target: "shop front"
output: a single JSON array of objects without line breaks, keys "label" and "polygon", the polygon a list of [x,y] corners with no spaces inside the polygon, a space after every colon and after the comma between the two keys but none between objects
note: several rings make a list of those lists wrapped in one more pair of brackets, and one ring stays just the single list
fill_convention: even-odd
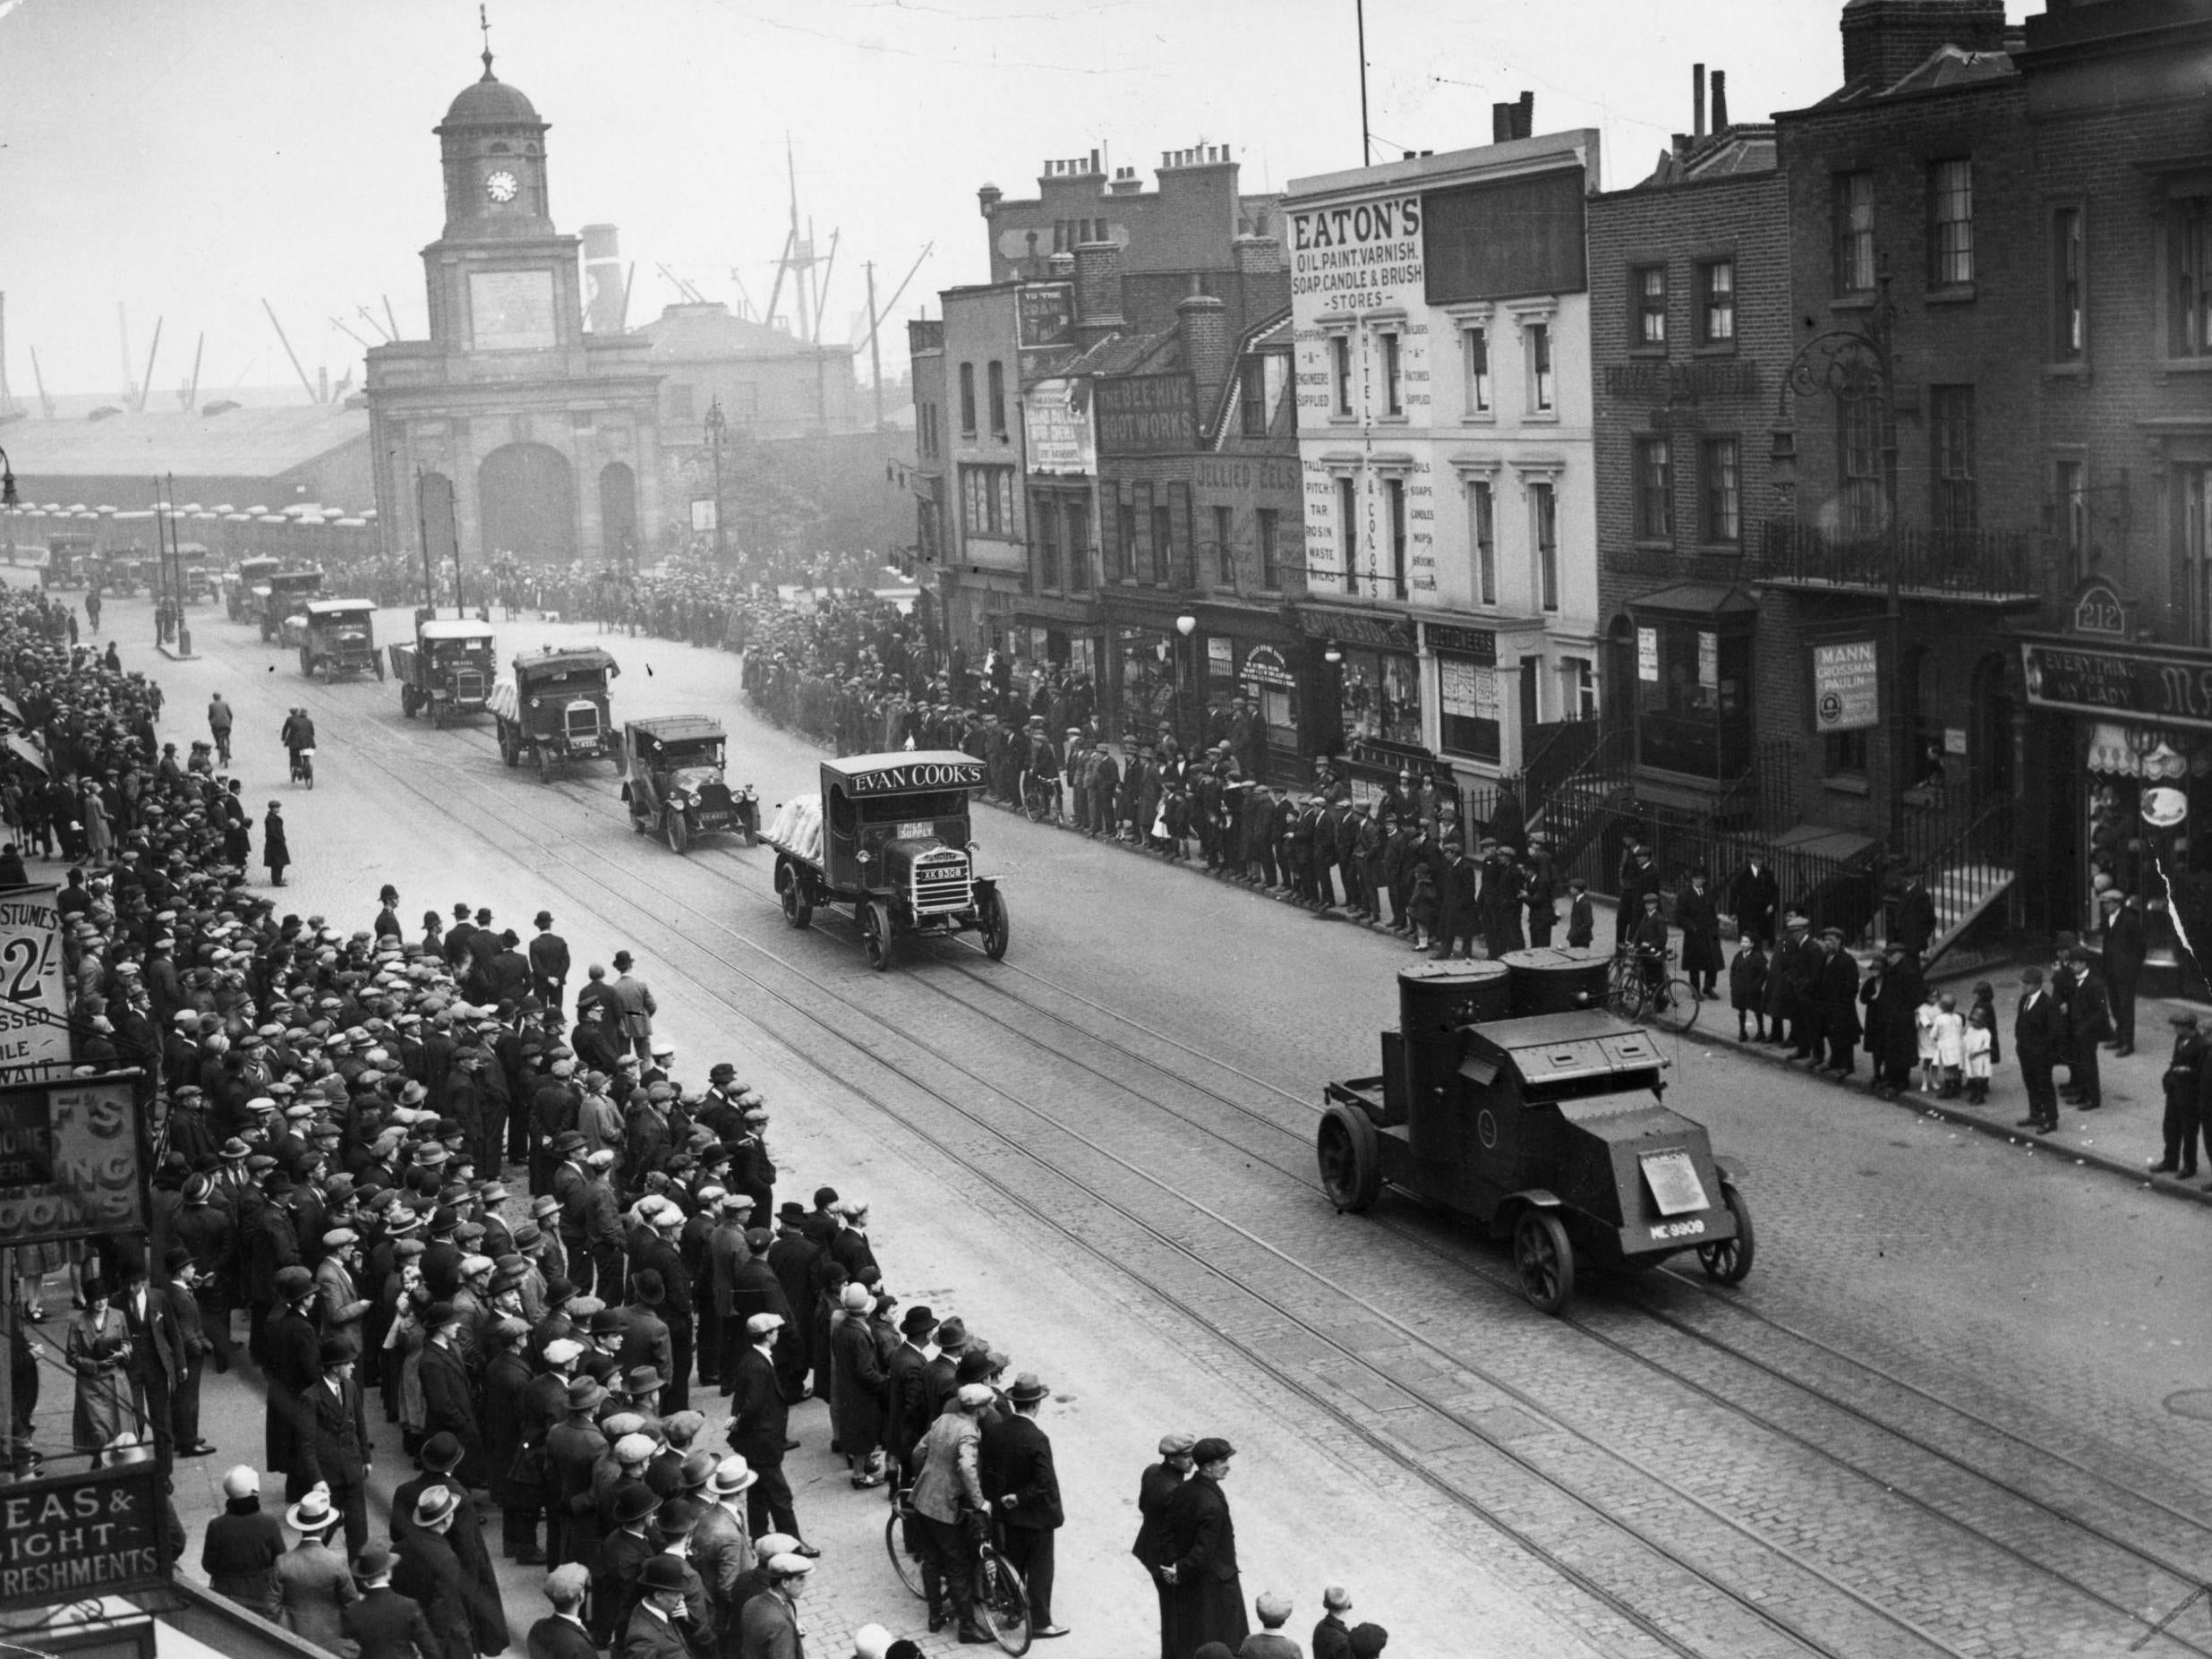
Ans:
[{"label": "shop front", "polygon": [[1032,683],[1064,673],[1083,678],[1096,690],[1106,683],[1104,670],[1107,660],[1105,632],[1093,604],[1080,601],[1063,601],[1037,596],[1023,596],[1012,610],[998,645],[1012,656],[1015,673]]},{"label": "shop front", "polygon": [[2152,966],[2176,969],[2186,981],[2200,980],[2204,970],[2190,954],[2188,942],[2212,939],[2212,651],[2135,643],[2105,645],[2077,635],[2023,637],[2019,647],[2028,718],[2021,797],[2028,816],[2022,849],[2029,925],[2099,935],[2115,898],[2140,897],[2148,918]]},{"label": "shop front", "polygon": [[1757,606],[1741,588],[1701,584],[1673,586],[1627,602],[1635,635],[1635,680],[1632,692],[1638,771],[1662,774],[1702,790],[1718,789],[1741,777],[1750,767],[1754,745],[1753,685]]}]

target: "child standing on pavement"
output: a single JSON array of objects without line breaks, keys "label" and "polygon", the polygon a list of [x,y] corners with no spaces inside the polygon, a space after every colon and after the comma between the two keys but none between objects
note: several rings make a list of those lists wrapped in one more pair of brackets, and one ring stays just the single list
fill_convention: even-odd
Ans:
[{"label": "child standing on pavement", "polygon": [[[1765,1042],[1764,1000],[1769,965],[1757,935],[1747,934],[1729,964],[1730,1002],[1738,1015],[1739,1042],[1749,1040]],[[1755,1022],[1756,1038],[1747,1037],[1747,1014]]]},{"label": "child standing on pavement", "polygon": [[1937,1060],[1942,1072],[1941,1097],[1946,1099],[1957,1098],[1960,1092],[1964,1057],[1965,1021],[1956,1011],[1954,996],[1945,992],[1940,998],[1940,1010],[1934,1021],[1934,1035]]},{"label": "child standing on pavement", "polygon": [[1935,1092],[1940,1082],[1935,1026],[1940,1012],[1937,991],[1931,988],[1926,990],[1923,1000],[1915,1012],[1917,1056],[1920,1075],[1921,1092]]},{"label": "child standing on pavement", "polygon": [[1967,1101],[1979,1106],[1986,1101],[1994,1046],[1994,1016],[1991,1008],[1977,1001],[1971,1009],[1961,1038]]},{"label": "child standing on pavement", "polygon": [[1990,1032],[1990,1060],[1993,1066],[2002,1065],[2003,1060],[2000,1030],[1992,985],[1986,981],[1977,983],[1974,988],[1974,1001],[1969,1013],[1969,1025],[1972,1025],[1974,1014],[1977,1012]]}]

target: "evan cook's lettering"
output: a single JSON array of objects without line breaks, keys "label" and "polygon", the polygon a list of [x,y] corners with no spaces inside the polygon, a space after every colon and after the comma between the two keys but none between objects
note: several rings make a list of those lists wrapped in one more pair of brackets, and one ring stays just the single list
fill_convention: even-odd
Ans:
[{"label": "evan cook's lettering", "polygon": [[931,763],[901,766],[856,774],[849,782],[854,796],[888,794],[950,788],[978,788],[985,782],[985,769],[980,762],[967,765]]}]

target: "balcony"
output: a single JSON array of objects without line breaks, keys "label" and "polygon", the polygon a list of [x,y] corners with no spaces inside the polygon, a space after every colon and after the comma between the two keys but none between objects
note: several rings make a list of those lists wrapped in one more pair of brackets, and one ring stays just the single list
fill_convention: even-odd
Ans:
[{"label": "balcony", "polygon": [[1906,526],[1888,534],[1844,534],[1792,519],[1769,519],[1743,577],[1781,586],[1884,594],[1893,564],[1901,598],[2003,606],[2028,605],[2039,601],[2038,566],[2028,533],[2015,531],[1947,531]]}]

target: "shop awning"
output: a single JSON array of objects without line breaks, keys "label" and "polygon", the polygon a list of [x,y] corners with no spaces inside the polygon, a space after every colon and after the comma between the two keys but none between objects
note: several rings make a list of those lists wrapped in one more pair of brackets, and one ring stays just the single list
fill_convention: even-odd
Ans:
[{"label": "shop awning", "polygon": [[1627,608],[1633,613],[1644,611],[1693,617],[1711,617],[1737,614],[1755,615],[1759,607],[1744,588],[1732,585],[1704,583],[1681,584],[1627,600]]},{"label": "shop awning", "polygon": [[[2098,722],[2092,729],[2087,760],[2087,770],[2096,774],[2131,779],[2173,782],[2186,778],[2191,770],[2190,759],[2173,748],[2156,729]],[[2154,739],[2146,748],[2144,740]]]},{"label": "shop awning", "polygon": [[19,758],[42,774],[47,774],[49,769],[44,754],[29,740],[21,735],[11,733],[6,738],[7,748]]}]

